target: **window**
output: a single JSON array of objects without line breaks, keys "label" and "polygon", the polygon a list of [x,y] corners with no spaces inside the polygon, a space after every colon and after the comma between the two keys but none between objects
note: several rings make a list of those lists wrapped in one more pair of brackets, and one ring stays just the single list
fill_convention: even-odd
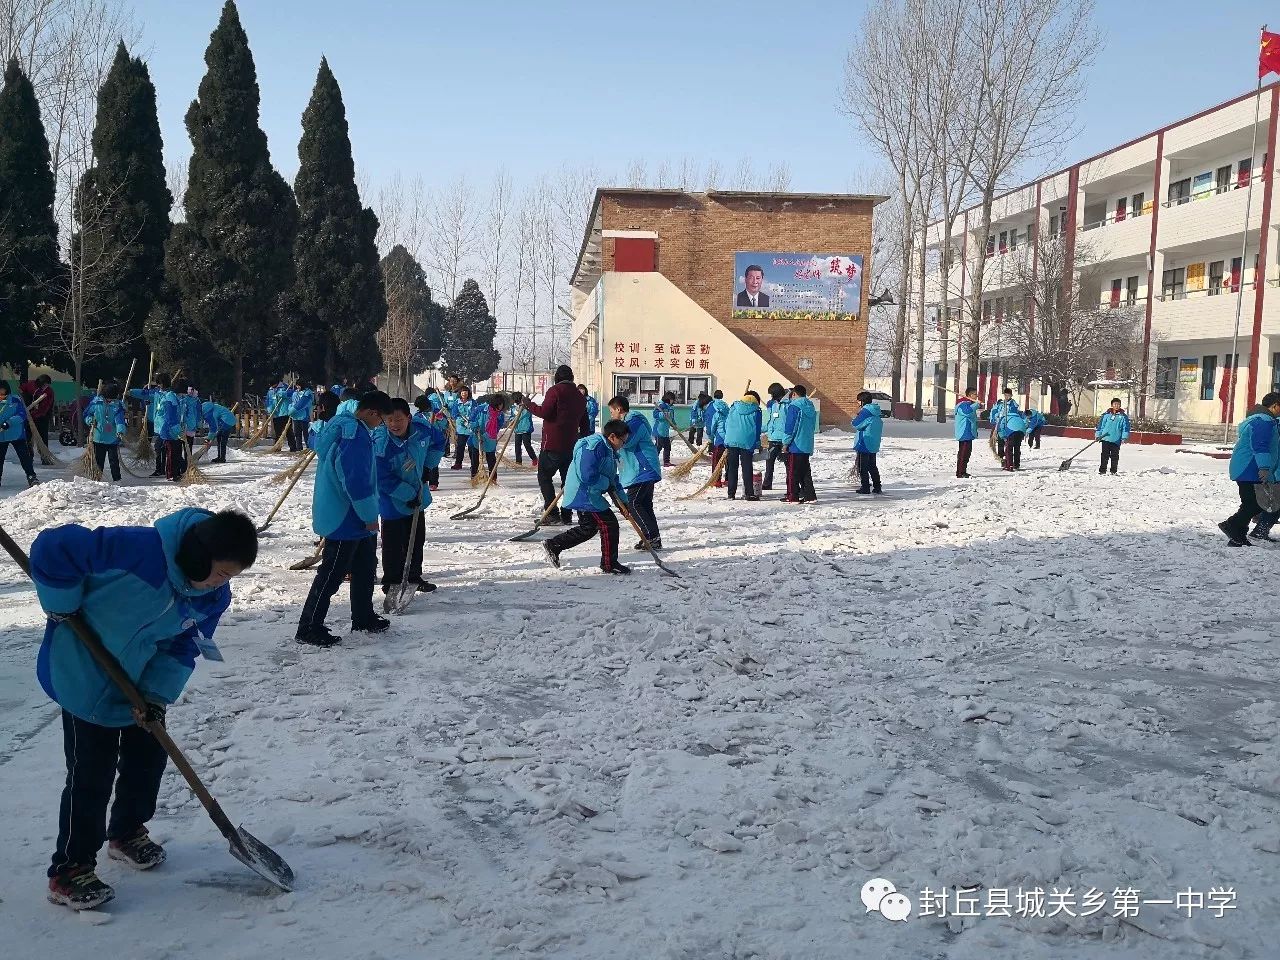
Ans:
[{"label": "window", "polygon": [[1201,400],[1213,400],[1216,380],[1217,355],[1207,355],[1202,357],[1201,370]]},{"label": "window", "polygon": [[1230,285],[1230,292],[1239,292],[1241,284],[1242,262],[1241,258],[1236,257],[1231,260]]},{"label": "window", "polygon": [[1237,167],[1237,176],[1236,183],[1237,187],[1243,187],[1247,185],[1250,179],[1252,170],[1252,158],[1246,158],[1239,161]]},{"label": "window", "polygon": [[1127,306],[1134,306],[1138,300],[1139,280],[1139,276],[1131,276],[1126,279],[1125,288],[1126,293],[1125,300]]},{"label": "window", "polygon": [[711,380],[707,377],[689,377],[687,380],[687,397],[696,399],[700,393],[711,394]]},{"label": "window", "polygon": [[1143,215],[1144,211],[1145,197],[1145,192],[1140,192],[1133,195],[1130,207],[1132,217],[1137,217]]},{"label": "window", "polygon": [[1060,235],[1059,226],[1059,216],[1055,214],[1050,216],[1049,225],[1049,237],[1056,237]]},{"label": "window", "polygon": [[1159,399],[1174,399],[1176,387],[1178,363],[1178,357],[1159,357],[1156,361],[1154,389],[1154,398]]},{"label": "window", "polygon": [[656,377],[642,376],[639,379],[639,402],[643,404],[652,404],[656,403],[660,396],[660,378]]},{"label": "window", "polygon": [[1222,292],[1222,266],[1225,262],[1220,260],[1215,260],[1208,267],[1208,296],[1215,297]]},{"label": "window", "polygon": [[686,391],[686,381],[684,377],[669,377],[664,378],[663,389],[664,394],[668,392],[673,393],[675,397],[674,402],[679,405],[687,404]]},{"label": "window", "polygon": [[1127,205],[1127,198],[1121,196],[1116,203],[1115,218],[1115,222],[1121,222],[1126,219]]},{"label": "window", "polygon": [[1232,169],[1230,163],[1228,165],[1218,168],[1215,175],[1215,188],[1217,193],[1223,193],[1228,192],[1231,188],[1231,177]]},{"label": "window", "polygon": [[1018,243],[1018,230],[1015,228],[1009,232],[1009,250],[1012,251],[1017,249]]},{"label": "window", "polygon": [[1170,184],[1168,192],[1168,206],[1176,205],[1184,203],[1190,198],[1191,190],[1191,178],[1185,178],[1174,183]]},{"label": "window", "polygon": [[1271,392],[1280,392],[1280,353],[1273,353],[1272,358],[1272,379]]},{"label": "window", "polygon": [[1004,254],[1008,249],[1008,231],[1001,231],[999,235],[999,253]]},{"label": "window", "polygon": [[990,321],[992,316],[992,300],[983,300],[982,307],[982,322],[985,323]]},{"label": "window", "polygon": [[1120,306],[1122,291],[1122,280],[1118,278],[1111,280],[1111,285],[1109,307],[1116,308]]},{"label": "window", "polygon": [[995,235],[992,234],[987,236],[986,245],[986,257],[990,257],[994,255],[995,251]]},{"label": "window", "polygon": [[637,378],[633,376],[622,376],[614,375],[614,396],[623,396],[629,398],[635,395],[637,391]]},{"label": "window", "polygon": [[1162,300],[1180,300],[1185,298],[1185,268],[1176,268],[1163,271]]}]

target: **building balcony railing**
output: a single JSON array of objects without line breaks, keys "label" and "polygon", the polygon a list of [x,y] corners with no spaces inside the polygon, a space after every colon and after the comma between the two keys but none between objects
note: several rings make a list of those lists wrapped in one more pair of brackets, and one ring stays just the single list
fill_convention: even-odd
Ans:
[{"label": "building balcony railing", "polygon": [[1123,297],[1117,301],[1113,301],[1109,299],[1101,301],[1099,305],[1101,310],[1116,310],[1137,307],[1146,303],[1148,299],[1145,295],[1141,297]]},{"label": "building balcony railing", "polygon": [[1078,232],[1083,232],[1092,230],[1112,224],[1140,218],[1150,214],[1139,211],[1128,210],[1122,213],[1116,212],[1100,220],[1083,224],[1078,228]]},{"label": "building balcony railing", "polygon": [[[1184,290],[1165,289],[1156,299],[1160,302],[1169,302],[1185,300],[1200,297],[1209,297],[1220,296],[1238,293],[1241,288],[1241,284],[1224,283],[1218,287],[1211,286],[1201,290]],[[1250,289],[1255,286],[1254,281],[1248,281],[1242,284],[1244,289]]]},{"label": "building balcony railing", "polygon": [[1270,171],[1264,168],[1260,173],[1243,180],[1234,180],[1226,184],[1215,184],[1211,189],[1165,200],[1161,205],[1166,208],[1181,206],[1194,201],[1204,200],[1246,188],[1252,183],[1265,179]]}]

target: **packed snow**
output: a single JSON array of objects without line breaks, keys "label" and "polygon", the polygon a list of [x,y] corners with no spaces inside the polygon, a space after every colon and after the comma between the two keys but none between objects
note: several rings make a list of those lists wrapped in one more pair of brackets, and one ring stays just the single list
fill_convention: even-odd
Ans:
[{"label": "packed snow", "polygon": [[[532,471],[506,469],[475,519],[448,520],[478,494],[452,470],[427,516],[426,577],[441,585],[380,636],[353,635],[331,650],[298,646],[292,637],[311,574],[286,568],[312,552],[308,476],[278,514],[217,635],[226,663],[201,663],[169,726],[227,812],[287,859],[299,878],[295,892],[279,893],[240,865],[171,766],[151,832],[170,854],[161,870],[137,875],[102,857],[98,867],[118,898],[99,911],[78,916],[44,901],[64,766],[57,714],[33,676],[44,618],[16,565],[0,562],[0,919],[6,958],[97,956],[337,960],[498,957],[826,960],[830,958],[1274,958],[1280,863],[1280,670],[1271,604],[1275,546],[1232,551],[1214,525],[1236,506],[1223,462],[1167,449],[1125,447],[1119,476],[1099,476],[1092,450],[1064,474],[1057,465],[1084,442],[1048,439],[1011,475],[977,449],[971,481],[954,480],[954,443],[935,426],[889,423],[880,462],[886,496],[854,496],[849,435],[823,434],[813,461],[818,504],[727,502],[721,489],[683,503],[708,472],[658,486],[666,560],[683,579],[664,579],[646,555],[623,552],[633,577],[600,576],[596,541],[566,554],[562,573],[547,567],[537,541],[509,543],[540,511]],[[237,507],[263,519],[283,488],[268,479],[288,457],[236,453],[207,486],[69,481],[44,468],[42,486],[18,492],[13,464],[0,491],[0,523],[24,546],[51,524],[146,524],[180,506]],[[894,912],[873,879],[892,883],[913,908],[905,922],[886,919]],[[330,625],[345,634],[345,589],[336,600]],[[988,913],[1006,895],[1010,916]]]}]

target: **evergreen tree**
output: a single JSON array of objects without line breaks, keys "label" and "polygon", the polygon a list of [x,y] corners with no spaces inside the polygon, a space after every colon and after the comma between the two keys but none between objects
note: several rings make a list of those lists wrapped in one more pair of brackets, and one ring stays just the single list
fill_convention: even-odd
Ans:
[{"label": "evergreen tree", "polygon": [[55,183],[51,169],[49,148],[33,86],[14,58],[7,65],[0,94],[0,362],[22,368],[31,357],[41,312],[50,297],[47,286],[58,275],[57,227],[54,215]]},{"label": "evergreen tree", "polygon": [[298,212],[289,186],[271,165],[266,137],[259,126],[259,94],[253,58],[234,2],[227,0],[205,55],[207,70],[185,120],[193,146],[184,201],[186,222],[174,225],[166,255],[167,276],[179,289],[184,317],[209,339],[233,370],[233,397],[243,394],[245,355],[260,350],[271,335],[277,297],[293,280],[292,254]]},{"label": "evergreen tree", "polygon": [[164,251],[170,232],[170,215],[173,199],[167,186],[154,87],[146,63],[131,56],[122,42],[98,95],[96,120],[92,138],[94,165],[82,176],[75,209],[81,229],[73,239],[73,256],[85,271],[92,262],[103,266],[84,288],[84,302],[78,307],[98,329],[109,332],[109,342],[101,345],[104,357],[128,357],[136,353],[146,321],[164,282]]},{"label": "evergreen tree", "polygon": [[295,245],[296,291],[309,333],[325,346],[325,377],[369,378],[382,370],[382,359],[376,339],[388,313],[376,243],[378,221],[372,210],[361,206],[342,95],[326,60],[322,59],[310,102],[303,115],[299,154],[300,166],[294,185],[300,221]]},{"label": "evergreen tree", "polygon": [[446,316],[444,338],[444,367],[446,374],[459,376],[464,382],[473,383],[485,380],[499,367],[500,355],[494,346],[496,331],[496,319],[490,312],[485,298],[475,279],[467,279]]},{"label": "evergreen tree", "polygon": [[[225,395],[232,385],[232,370],[229,364],[220,358],[210,342],[183,316],[181,300],[177,290],[172,284],[165,282],[161,286],[157,297],[145,322],[144,332],[146,340],[154,352],[155,372],[167,372],[171,375],[182,370],[203,393],[218,392]],[[147,372],[144,368],[137,377],[138,385]]]},{"label": "evergreen tree", "polygon": [[403,245],[397,244],[382,261],[387,303],[387,319],[378,336],[385,369],[401,396],[410,392],[413,374],[424,370],[440,358],[442,327],[445,311],[443,306],[434,302],[422,267]]}]

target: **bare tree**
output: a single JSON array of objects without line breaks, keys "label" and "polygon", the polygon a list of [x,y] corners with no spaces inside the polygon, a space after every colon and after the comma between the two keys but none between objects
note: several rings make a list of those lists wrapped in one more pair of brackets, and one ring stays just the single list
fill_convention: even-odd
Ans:
[{"label": "bare tree", "polygon": [[758,183],[753,163],[750,157],[745,156],[739,159],[732,182],[732,189],[742,191],[755,189]]},{"label": "bare tree", "polygon": [[770,168],[765,185],[766,190],[780,193],[789,191],[791,186],[791,174],[789,165],[784,161],[779,161]]},{"label": "bare tree", "polygon": [[713,191],[719,189],[723,178],[723,172],[719,162],[713,159],[706,166],[703,178],[703,189],[706,191]]},{"label": "bare tree", "polygon": [[967,93],[956,102],[966,126],[977,134],[968,176],[979,197],[978,252],[971,275],[970,320],[967,381],[975,384],[979,359],[980,311],[985,277],[985,250],[990,232],[995,197],[1031,165],[1053,154],[1074,135],[1073,116],[1082,95],[1085,71],[1097,53],[1101,39],[1093,24],[1093,0],[975,0],[965,3],[967,14],[960,22],[960,61],[976,68],[975,75],[966,82]]},{"label": "bare tree", "polygon": [[378,189],[376,206],[379,222],[378,241],[380,250],[384,255],[397,245],[403,246],[416,258],[421,258],[430,231],[431,199],[420,175],[407,182],[398,171]]},{"label": "bare tree", "polygon": [[636,158],[630,162],[625,173],[626,186],[633,188],[641,188],[648,185],[647,162],[642,158]]},{"label": "bare tree", "polygon": [[480,218],[473,189],[465,177],[460,175],[448,189],[437,197],[432,205],[428,243],[428,258],[440,281],[440,288],[448,294],[449,303],[456,299],[461,279],[470,274],[470,263],[480,228]]},{"label": "bare tree", "polygon": [[496,174],[491,185],[484,224],[483,245],[483,274],[488,291],[490,307],[496,318],[502,318],[499,299],[500,285],[507,273],[505,256],[510,238],[509,220],[510,222],[513,189],[510,175],[501,168]]}]

